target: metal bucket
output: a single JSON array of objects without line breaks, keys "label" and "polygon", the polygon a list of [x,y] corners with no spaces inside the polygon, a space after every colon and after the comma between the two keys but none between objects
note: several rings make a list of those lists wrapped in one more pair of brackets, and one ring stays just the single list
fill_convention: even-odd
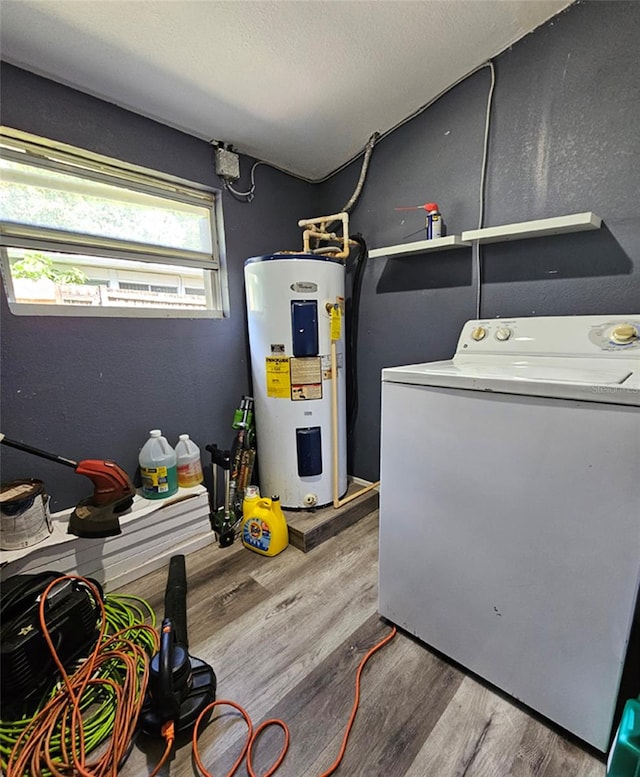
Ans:
[{"label": "metal bucket", "polygon": [[16,550],[33,546],[49,536],[52,531],[52,526],[49,508],[49,497],[44,490],[44,482],[34,479],[25,479],[12,481],[0,487],[0,548],[4,550]]}]

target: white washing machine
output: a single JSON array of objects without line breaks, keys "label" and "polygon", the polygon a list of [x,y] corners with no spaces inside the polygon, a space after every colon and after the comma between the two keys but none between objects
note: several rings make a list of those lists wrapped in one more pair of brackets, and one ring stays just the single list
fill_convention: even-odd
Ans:
[{"label": "white washing machine", "polygon": [[628,316],[585,316],[469,321],[463,328],[453,360],[383,369],[379,587],[380,614],[604,753],[608,745],[637,602],[640,577],[640,314]]}]

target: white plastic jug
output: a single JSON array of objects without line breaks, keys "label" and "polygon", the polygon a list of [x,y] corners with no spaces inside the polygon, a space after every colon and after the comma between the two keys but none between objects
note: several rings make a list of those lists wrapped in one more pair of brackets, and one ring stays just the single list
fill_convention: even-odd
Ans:
[{"label": "white plastic jug", "polygon": [[199,447],[190,439],[188,434],[181,434],[175,449],[177,460],[178,484],[181,487],[193,487],[203,482],[203,473],[201,463]]},{"label": "white plastic jug", "polygon": [[156,499],[167,498],[178,491],[177,458],[175,452],[159,429],[154,429],[149,432],[150,437],[142,448],[139,455],[139,463],[142,481],[143,497],[150,499]]}]

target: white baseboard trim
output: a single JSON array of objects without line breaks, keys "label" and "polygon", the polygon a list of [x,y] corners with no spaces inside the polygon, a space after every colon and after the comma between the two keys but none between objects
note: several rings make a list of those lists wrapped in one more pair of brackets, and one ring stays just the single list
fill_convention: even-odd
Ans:
[{"label": "white baseboard trim", "polygon": [[[352,475],[347,476],[349,482],[358,485],[365,487],[370,485],[374,482]],[[379,486],[376,486],[373,490],[379,491]]]}]

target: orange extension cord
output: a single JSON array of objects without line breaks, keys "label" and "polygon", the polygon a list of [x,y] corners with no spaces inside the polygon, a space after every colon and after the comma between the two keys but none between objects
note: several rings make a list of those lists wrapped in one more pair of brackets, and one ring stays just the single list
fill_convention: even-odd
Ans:
[{"label": "orange extension cord", "polygon": [[[120,763],[126,754],[133,735],[144,699],[149,669],[149,658],[144,649],[126,637],[134,631],[146,630],[153,635],[154,650],[158,650],[159,640],[156,630],[147,625],[128,626],[104,641],[107,623],[104,605],[97,589],[92,583],[81,577],[69,575],[60,577],[47,586],[40,599],[39,619],[42,632],[63,680],[63,687],[45,706],[21,732],[8,759],[6,777],[21,777],[25,774],[41,775],[43,762],[54,777],[67,777],[72,774],[82,777],[116,777]],[[90,589],[101,615],[99,638],[90,656],[70,678],[67,674],[54,646],[45,619],[46,599],[52,588],[63,580],[79,580]],[[112,734],[107,745],[91,764],[87,762],[81,704],[83,695],[90,686],[102,686],[116,698],[116,711]],[[107,677],[99,677],[95,674],[104,665],[119,664],[124,670],[124,683],[117,683]],[[52,739],[59,735],[62,758],[51,759]]]},{"label": "orange extension cord", "polygon": [[[130,745],[143,703],[149,674],[149,658],[144,649],[124,636],[134,629],[152,631],[156,651],[159,645],[158,633],[151,626],[141,625],[125,628],[103,642],[106,626],[106,614],[102,600],[95,586],[84,578],[70,575],[55,579],[42,594],[39,607],[39,618],[42,632],[63,680],[64,688],[52,698],[21,733],[8,760],[6,777],[21,777],[25,774],[40,775],[42,760],[54,777],[67,777],[72,774],[82,777],[115,777]],[[90,589],[101,614],[100,634],[95,649],[74,675],[68,676],[54,646],[45,621],[45,607],[48,594],[61,580],[79,580]],[[95,762],[87,763],[81,704],[83,695],[89,686],[108,686],[117,700],[112,737]],[[210,704],[201,712],[194,726],[192,741],[194,760],[203,777],[214,777],[204,766],[198,748],[199,728],[204,718],[217,706],[231,706],[240,712],[248,727],[247,740],[227,777],[233,777],[245,756],[249,777],[258,777],[253,766],[253,749],[260,734],[269,726],[278,726],[284,731],[284,743],[276,761],[262,777],[270,777],[277,771],[288,750],[290,734],[287,724],[278,718],[265,721],[255,730],[248,714],[237,702],[219,700]],[[394,626],[390,633],[369,650],[359,664],[356,675],[354,703],[337,758],[320,777],[328,777],[336,771],[344,756],[348,740],[359,707],[361,675],[366,664],[372,656],[394,638],[398,630]],[[175,741],[174,723],[169,721],[163,725],[161,732],[166,744],[164,754],[148,777],[156,777],[169,758]],[[102,664],[118,661],[125,669],[125,682],[121,684],[95,674]],[[63,760],[50,758],[51,740],[59,732]]]},{"label": "orange extension cord", "polygon": [[[204,766],[198,750],[197,742],[200,724],[204,717],[216,706],[224,705],[233,707],[240,712],[247,724],[248,729],[247,738],[241,752],[226,777],[233,777],[245,756],[247,757],[246,766],[249,777],[258,777],[254,769],[252,751],[258,737],[267,727],[274,725],[282,728],[284,735],[284,741],[281,751],[273,765],[260,777],[270,777],[277,771],[285,756],[289,746],[290,733],[287,724],[279,719],[272,719],[265,721],[254,731],[252,722],[247,712],[239,705],[234,702],[226,700],[220,700],[212,703],[205,708],[198,717],[193,732],[192,743],[194,760],[203,777],[215,777]],[[346,749],[349,736],[358,710],[360,694],[361,675],[365,665],[372,656],[394,638],[398,630],[394,626],[389,634],[370,649],[360,662],[356,675],[354,703],[337,758],[331,766],[319,777],[328,777],[336,771],[343,759]]]}]

